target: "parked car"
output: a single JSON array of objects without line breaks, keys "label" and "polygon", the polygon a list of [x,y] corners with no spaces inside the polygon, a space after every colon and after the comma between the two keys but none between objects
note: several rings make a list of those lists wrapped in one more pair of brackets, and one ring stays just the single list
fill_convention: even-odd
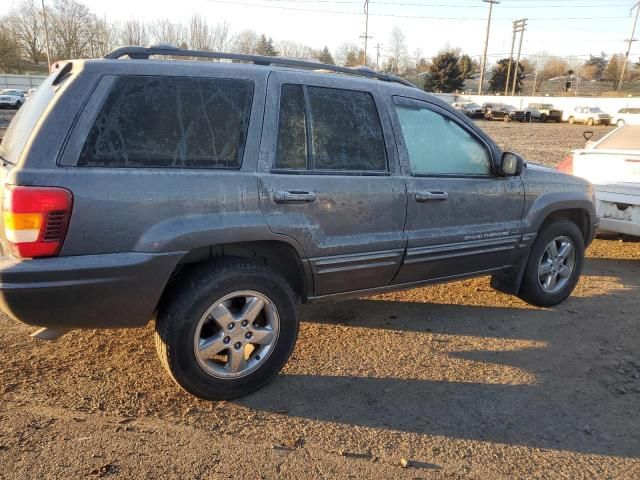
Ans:
[{"label": "parked car", "polygon": [[473,102],[456,102],[452,104],[453,108],[454,108],[460,111],[470,118],[483,118],[484,114],[484,109],[479,105]]},{"label": "parked car", "polygon": [[578,123],[582,123],[590,126],[595,125],[608,125],[611,123],[612,117],[604,112],[598,107],[577,107],[568,115],[568,122],[571,124]]},{"label": "parked car", "polygon": [[525,111],[517,109],[513,106],[502,103],[493,103],[489,102],[483,104],[485,119],[489,120],[498,119],[507,122],[514,120],[524,122],[526,118]]},{"label": "parked car", "polygon": [[597,142],[588,142],[584,149],[573,150],[558,166],[558,170],[585,178],[594,184],[596,198],[597,212],[600,217],[600,226],[602,230],[640,236],[640,125],[625,125],[614,130]]},{"label": "parked car", "polygon": [[19,109],[23,105],[26,100],[25,96],[25,92],[21,90],[9,89],[0,90],[0,108],[10,108]]},{"label": "parked car", "polygon": [[527,122],[532,119],[538,120],[542,123],[549,121],[561,122],[562,120],[563,111],[554,108],[553,104],[537,103],[530,103],[525,110],[526,118]]},{"label": "parked car", "polygon": [[613,118],[613,123],[619,126],[627,124],[640,124],[640,108],[621,108]]},{"label": "parked car", "polygon": [[[163,48],[123,47],[100,59],[61,62],[13,120],[0,147],[0,188],[3,192],[0,270],[0,308],[25,324],[42,327],[35,336],[53,339],[74,328],[143,327],[154,317],[156,345],[162,363],[175,382],[190,393],[208,399],[230,399],[258,389],[278,373],[293,351],[298,331],[297,303],[366,295],[481,275],[492,275],[492,286],[539,306],[557,305],[570,295],[580,276],[585,248],[592,240],[597,221],[589,182],[526,162],[517,154],[503,150],[466,116],[401,78],[369,71],[330,66],[288,59]],[[149,56],[227,58],[243,62],[149,60]]]}]

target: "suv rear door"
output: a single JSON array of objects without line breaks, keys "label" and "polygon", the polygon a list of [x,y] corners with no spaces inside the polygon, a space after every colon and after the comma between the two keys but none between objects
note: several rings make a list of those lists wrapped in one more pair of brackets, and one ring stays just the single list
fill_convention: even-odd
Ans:
[{"label": "suv rear door", "polygon": [[521,238],[524,197],[523,183],[519,177],[500,178],[494,174],[492,146],[474,130],[445,109],[427,102],[403,97],[394,97],[395,113],[392,120],[398,141],[402,169],[406,173],[408,202],[406,228],[408,242],[405,260],[394,283],[399,283],[448,278],[497,269],[512,264]]},{"label": "suv rear door", "polygon": [[273,72],[269,78],[265,117],[258,168],[261,207],[270,228],[273,232],[291,237],[301,245],[313,272],[315,296],[372,288],[388,285],[398,270],[404,253],[406,241],[403,231],[406,207],[405,183],[400,173],[390,124],[374,82],[353,82],[328,76],[323,78],[316,74]]}]

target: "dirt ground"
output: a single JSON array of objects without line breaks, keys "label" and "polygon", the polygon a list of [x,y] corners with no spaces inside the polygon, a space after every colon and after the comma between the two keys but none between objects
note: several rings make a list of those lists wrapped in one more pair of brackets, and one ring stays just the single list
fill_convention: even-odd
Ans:
[{"label": "dirt ground", "polygon": [[[164,373],[155,357],[151,329],[112,331],[75,331],[50,344],[28,338],[32,329],[0,316],[0,478],[71,478],[94,477],[133,478],[373,478],[396,479],[441,478],[509,479],[516,478],[640,478],[640,365],[638,317],[640,310],[640,242],[609,236],[596,240],[589,250],[584,274],[573,296],[556,309],[536,309],[515,298],[494,292],[484,278],[349,301],[305,306],[301,312],[302,325],[297,348],[282,374],[261,391],[238,401],[213,403],[198,400],[180,391]],[[530,160],[552,165],[583,142],[580,126],[479,122],[502,145],[523,154]],[[609,130],[596,127],[598,135]]]}]

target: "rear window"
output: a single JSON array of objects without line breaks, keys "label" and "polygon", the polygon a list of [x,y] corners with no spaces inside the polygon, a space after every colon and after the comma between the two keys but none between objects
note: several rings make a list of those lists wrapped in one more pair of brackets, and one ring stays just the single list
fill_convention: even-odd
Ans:
[{"label": "rear window", "polygon": [[117,167],[234,168],[241,166],[253,94],[253,83],[248,80],[157,76],[120,76],[115,82],[95,120],[80,155],[77,166]]},{"label": "rear window", "polygon": [[613,132],[597,144],[594,148],[597,149],[609,149],[632,150],[640,150],[640,125],[628,125]]},{"label": "rear window", "polygon": [[58,72],[53,72],[44,82],[23,105],[14,117],[4,135],[0,144],[0,155],[12,164],[17,164],[21,153],[28,141],[37,123],[40,119],[57,92],[51,85]]}]

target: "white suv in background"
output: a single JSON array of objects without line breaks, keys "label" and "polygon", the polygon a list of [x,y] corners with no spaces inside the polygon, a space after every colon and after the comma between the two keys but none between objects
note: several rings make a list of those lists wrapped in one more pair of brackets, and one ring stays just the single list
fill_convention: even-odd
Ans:
[{"label": "white suv in background", "polygon": [[23,105],[26,100],[25,96],[26,92],[22,90],[12,89],[4,89],[0,91],[0,108],[12,108],[19,109]]},{"label": "white suv in background", "polygon": [[627,124],[640,124],[640,108],[622,108],[615,114],[614,118],[614,122],[617,126],[621,126]]},{"label": "white suv in background", "polygon": [[612,122],[612,117],[604,112],[598,107],[576,107],[573,112],[568,114],[568,121],[570,124],[579,123],[583,123],[590,126],[593,125],[608,125]]}]

